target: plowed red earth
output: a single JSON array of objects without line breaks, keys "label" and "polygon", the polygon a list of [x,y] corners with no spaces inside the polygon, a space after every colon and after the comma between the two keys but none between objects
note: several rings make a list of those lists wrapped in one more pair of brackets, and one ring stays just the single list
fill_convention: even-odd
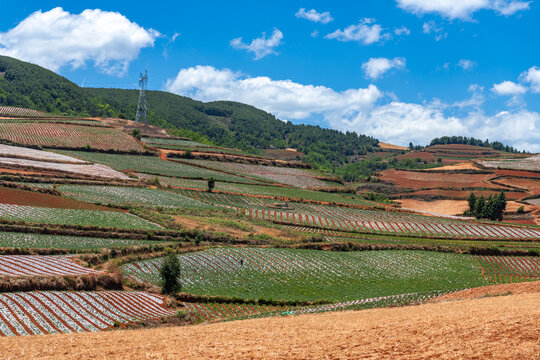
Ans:
[{"label": "plowed red earth", "polygon": [[[471,190],[461,191],[433,189],[431,190],[423,190],[417,191],[413,193],[407,193],[401,194],[405,196],[409,196],[413,194],[420,195],[435,195],[453,199],[465,199],[469,197],[471,192]],[[505,195],[508,200],[518,200],[530,194],[522,192],[505,192]],[[482,196],[486,197],[490,195],[494,195],[499,194],[501,190],[487,191],[479,191],[475,190],[474,193],[478,196],[482,195]]]},{"label": "plowed red earth", "polygon": [[239,359],[469,359],[538,359],[540,355],[540,293],[525,293],[516,295],[489,297],[477,299],[433,303],[416,306],[270,318],[192,326],[94,333],[5,338],[0,340],[0,352],[5,359]]},{"label": "plowed red earth", "polygon": [[55,208],[74,209],[96,210],[107,211],[114,211],[114,209],[109,208],[83,202],[53,195],[16,189],[0,187],[0,203],[7,204],[30,206]]},{"label": "plowed red earth", "polygon": [[540,179],[540,172],[521,171],[517,170],[507,170],[495,169],[495,174],[499,176],[508,176],[527,177],[536,178]]},{"label": "plowed red earth", "polygon": [[391,182],[395,185],[400,187],[416,189],[433,188],[449,188],[458,189],[474,187],[492,188],[499,189],[502,188],[486,181],[494,176],[491,174],[460,174],[444,173],[422,172],[409,171],[391,170],[387,170],[382,172],[380,177],[382,180]]}]

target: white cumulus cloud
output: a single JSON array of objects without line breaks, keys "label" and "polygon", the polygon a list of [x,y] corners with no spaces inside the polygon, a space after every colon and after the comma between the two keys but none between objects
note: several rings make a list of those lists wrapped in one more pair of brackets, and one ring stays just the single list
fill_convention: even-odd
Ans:
[{"label": "white cumulus cloud", "polygon": [[402,26],[399,28],[394,29],[394,33],[398,36],[406,35],[410,35],[411,32],[410,31],[407,27],[403,26]]},{"label": "white cumulus cloud", "polygon": [[433,34],[436,41],[439,41],[446,38],[448,34],[445,32],[443,27],[442,26],[438,26],[433,20],[430,20],[430,21],[423,23],[422,30],[423,28],[423,33],[428,34]]},{"label": "white cumulus cloud", "polygon": [[263,33],[261,37],[253,39],[250,44],[244,43],[241,37],[231,40],[230,44],[233,48],[238,49],[244,49],[255,54],[255,60],[258,60],[270,54],[276,54],[274,48],[280,45],[283,38],[283,33],[277,28],[273,30],[272,35],[268,38],[266,37],[266,33]]},{"label": "white cumulus cloud", "polygon": [[524,94],[527,90],[525,87],[519,84],[515,83],[511,81],[503,81],[503,82],[496,84],[493,85],[492,90],[495,93],[499,95],[517,95]]},{"label": "white cumulus cloud", "polygon": [[23,20],[16,26],[6,32],[0,33],[0,54],[31,62],[57,72],[62,66],[69,65],[75,69],[85,65],[87,61],[93,61],[100,70],[110,75],[123,75],[127,70],[130,62],[137,58],[139,53],[142,48],[154,46],[155,39],[161,35],[153,29],[145,29],[128,19],[120,13],[98,10],[85,10],[80,14],[72,14],[58,7],[47,12],[36,11]]},{"label": "white cumulus cloud", "polygon": [[506,16],[512,15],[519,11],[529,10],[531,1],[507,0],[396,0],[399,7],[409,12],[419,15],[430,13],[437,13],[449,19],[454,19],[471,20],[472,15],[479,10],[492,10]]},{"label": "white cumulus cloud", "polygon": [[526,82],[530,83],[530,88],[532,92],[536,93],[540,93],[540,68],[539,68],[535,66],[529,69],[523,73],[522,73],[520,77]]},{"label": "white cumulus cloud", "polygon": [[446,104],[438,100],[420,104],[402,102],[395,98],[389,101],[375,85],[362,88],[339,91],[323,86],[297,83],[291,80],[274,80],[265,76],[252,77],[226,69],[217,69],[211,66],[197,66],[180,70],[177,76],[167,81],[165,89],[178,94],[192,97],[202,101],[226,100],[243,102],[258,107],[274,114],[279,118],[286,120],[306,121],[320,117],[331,128],[343,131],[351,131],[376,137],[382,141],[405,145],[412,141],[416,144],[428,144],[434,137],[458,135],[501,141],[518,148],[533,151],[540,151],[540,114],[526,110],[503,111],[493,115],[485,115],[480,107],[483,103],[482,88],[476,84],[470,86],[471,98],[451,104]]},{"label": "white cumulus cloud", "polygon": [[180,70],[176,78],[168,80],[165,87],[167,91],[182,95],[189,96],[202,101],[227,100],[243,102],[263,109],[274,114],[283,119],[306,119],[312,115],[345,109],[349,111],[363,111],[369,109],[382,95],[375,85],[370,85],[366,88],[350,89],[339,92],[327,87],[301,84],[288,80],[273,80],[267,77],[249,77],[227,69],[217,69],[211,66],[198,66]]},{"label": "white cumulus cloud", "polygon": [[377,79],[381,77],[385,73],[393,68],[398,69],[403,69],[406,64],[405,58],[400,57],[396,57],[392,59],[384,58],[370,58],[367,62],[362,65],[362,69],[363,69],[367,77],[373,79]]},{"label": "white cumulus cloud", "polygon": [[300,8],[298,12],[294,15],[298,18],[301,18],[306,19],[313,22],[317,22],[321,23],[326,24],[334,20],[331,16],[330,12],[326,11],[327,12],[318,12],[314,9],[313,9],[306,11],[305,8]]},{"label": "white cumulus cloud", "polygon": [[339,29],[325,36],[326,39],[334,39],[345,42],[350,41],[357,41],[366,44],[371,44],[377,42],[382,39],[388,38],[388,35],[384,34],[381,25],[374,23],[374,19],[364,18],[357,24],[348,26],[344,30]]}]

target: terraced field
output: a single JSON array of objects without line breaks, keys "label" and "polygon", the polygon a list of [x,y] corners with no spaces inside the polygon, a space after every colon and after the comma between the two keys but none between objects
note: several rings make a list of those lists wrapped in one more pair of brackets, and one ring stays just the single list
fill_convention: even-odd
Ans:
[{"label": "terraced field", "polygon": [[62,185],[56,188],[69,198],[92,203],[154,207],[167,207],[190,208],[211,209],[215,207],[199,201],[174,193],[166,191],[154,189],[131,187],[109,186]]},{"label": "terraced field", "polygon": [[182,161],[199,165],[213,169],[223,170],[265,180],[284,184],[301,188],[321,188],[328,187],[327,183],[316,178],[314,173],[307,170],[294,168],[278,167],[258,165],[252,165],[228,162],[223,162],[204,160],[197,160],[183,159]]},{"label": "terraced field", "polygon": [[157,157],[149,156],[121,155],[75,151],[55,151],[66,155],[77,157],[86,161],[98,163],[106,165],[116,170],[123,171],[143,172],[148,174],[170,176],[182,178],[199,179],[208,179],[212,178],[218,181],[226,181],[244,183],[258,183],[258,181],[248,179],[233,175],[221,173],[217,171],[209,170],[183,164],[164,160]]},{"label": "terraced field", "polygon": [[16,221],[22,221],[34,223],[71,225],[94,226],[127,229],[159,229],[161,228],[157,225],[128,213],[90,210],[68,209],[49,208],[4,204],[0,204],[0,218]]},{"label": "terraced field", "polygon": [[112,128],[59,123],[46,123],[20,122],[4,123],[0,122],[0,139],[9,141],[22,146],[29,145],[35,145],[54,148],[55,147],[84,148],[88,146],[94,149],[106,150],[131,151],[140,152],[144,150],[142,146],[134,140],[134,138],[116,129]]},{"label": "terraced field", "polygon": [[165,308],[163,299],[159,296],[141,292],[113,291],[85,292],[69,292],[42,291],[38,292],[10,293],[0,293],[0,336],[35,335],[61,333],[83,332],[104,330],[112,327],[117,323],[128,323],[172,315],[174,312]]},{"label": "terraced field", "polygon": [[[427,293],[435,291],[448,291],[490,284],[482,276],[481,268],[475,257],[452,254],[414,251],[390,251],[350,252],[344,253],[303,250],[261,248],[215,248],[209,250],[181,255],[183,291],[200,294],[240,297],[250,299],[267,298],[291,300],[327,300],[336,302],[410,293]],[[125,265],[122,267],[126,274],[136,279],[157,283],[159,279],[158,270],[162,260],[157,259]]]},{"label": "terraced field", "polygon": [[0,116],[4,116],[25,117],[42,117],[50,115],[48,114],[40,111],[24,108],[15,107],[7,106],[0,106]]},{"label": "terraced field", "polygon": [[350,231],[385,233],[401,235],[434,236],[465,238],[485,238],[540,239],[540,229],[536,227],[503,226],[486,223],[467,222],[435,217],[423,216],[415,214],[402,212],[369,210],[344,207],[298,203],[288,203],[290,209],[284,210],[276,209],[274,199],[249,197],[229,194],[211,194],[193,191],[179,191],[184,195],[193,197],[199,200],[237,210],[251,217],[295,225],[301,225]]},{"label": "terraced field", "polygon": [[69,257],[59,256],[43,256],[21,255],[0,255],[0,276],[45,276],[52,275],[56,276],[75,275],[83,275],[100,273],[98,271],[83,267],[69,259]]},{"label": "terraced field", "polygon": [[481,265],[484,276],[491,281],[498,283],[508,283],[522,281],[533,281],[540,280],[540,257],[520,257],[498,256],[480,256],[478,258]]},{"label": "terraced field", "polygon": [[536,155],[528,158],[520,159],[509,159],[493,161],[484,161],[480,162],[481,165],[488,168],[493,168],[515,170],[536,171],[540,171],[540,155]]},{"label": "terraced field", "polygon": [[76,250],[87,250],[114,247],[122,247],[146,244],[153,244],[157,241],[151,241],[123,239],[110,239],[95,237],[85,237],[58,235],[54,235],[12,232],[0,232],[0,247],[13,248],[24,248],[43,249],[50,248]]},{"label": "terraced field", "polygon": [[[369,201],[363,200],[357,196],[349,194],[343,195],[336,193],[332,193],[296,188],[292,188],[279,186],[248,184],[241,184],[222,182],[216,181],[214,191],[220,192],[229,192],[248,195],[259,195],[275,197],[282,197],[298,199],[351,204],[357,204],[369,206],[378,205]],[[207,190],[207,181],[201,180],[184,179],[161,176],[156,177],[163,186],[179,187],[182,188]],[[148,180],[153,180],[155,176],[141,173],[137,173],[138,177]]]}]

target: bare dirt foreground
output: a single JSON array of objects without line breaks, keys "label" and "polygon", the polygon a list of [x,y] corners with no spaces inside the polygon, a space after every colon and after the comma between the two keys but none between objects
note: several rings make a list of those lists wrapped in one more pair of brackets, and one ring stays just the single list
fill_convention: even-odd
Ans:
[{"label": "bare dirt foreground", "polygon": [[6,338],[0,340],[0,355],[6,359],[251,359],[445,359],[451,358],[470,359],[540,359],[540,293],[523,293],[523,294],[482,298],[478,299],[433,303],[417,306],[368,310],[262,319],[182,327],[80,334]]}]

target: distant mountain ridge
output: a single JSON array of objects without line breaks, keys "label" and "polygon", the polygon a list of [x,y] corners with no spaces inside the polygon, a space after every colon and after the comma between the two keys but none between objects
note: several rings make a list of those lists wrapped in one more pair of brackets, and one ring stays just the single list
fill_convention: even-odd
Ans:
[{"label": "distant mountain ridge", "polygon": [[[303,161],[310,162],[320,169],[331,171],[334,167],[347,163],[351,155],[361,155],[371,151],[378,146],[378,139],[350,132],[345,133],[310,125],[297,125],[277,119],[273,115],[249,105],[230,101],[218,101],[205,103],[163,91],[147,91],[149,123],[167,128],[193,131],[203,136],[215,144],[249,150],[268,148],[294,148],[306,154]],[[139,90],[91,88],[81,88],[69,80],[39,66],[8,57],[0,56],[0,105],[21,107],[53,113],[77,116],[118,117],[129,119],[134,119]]]}]

